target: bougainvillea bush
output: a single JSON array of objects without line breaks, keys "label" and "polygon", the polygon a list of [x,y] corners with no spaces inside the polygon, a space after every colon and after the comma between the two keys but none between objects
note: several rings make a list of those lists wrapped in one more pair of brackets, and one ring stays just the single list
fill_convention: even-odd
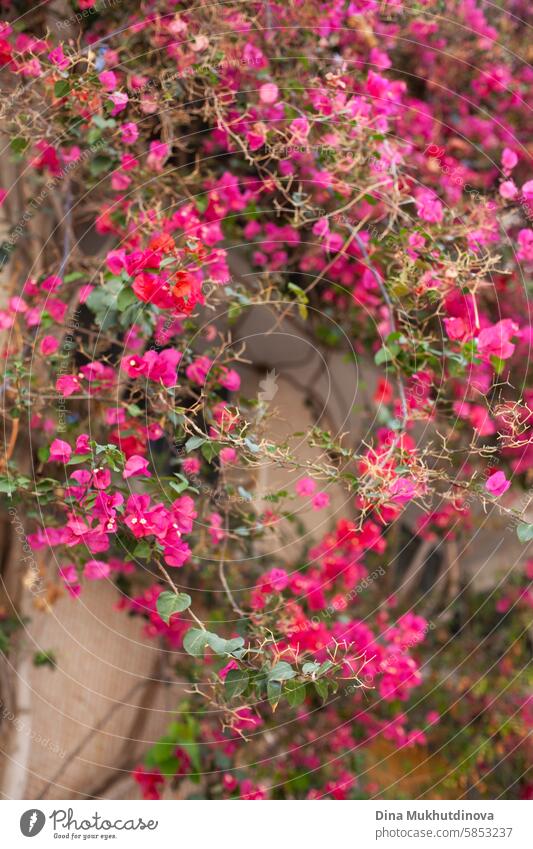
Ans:
[{"label": "bougainvillea bush", "polygon": [[[531,337],[528,295],[533,258],[533,175],[530,158],[532,72],[527,63],[527,1],[484,4],[478,0],[230,2],[74,2],[57,5],[5,4],[0,34],[4,168],[3,203],[3,465],[0,486],[10,513],[23,518],[29,549],[47,562],[46,574],[25,575],[28,593],[40,582],[59,584],[76,605],[89,582],[113,582],[121,610],[144,621],[143,634],[165,653],[169,679],[185,683],[166,736],[149,748],[132,773],[146,798],[368,798],[409,793],[378,765],[392,749],[438,766],[418,792],[520,797],[533,793],[527,773],[530,681],[524,671],[531,648],[531,568],[525,548],[533,536],[528,510],[533,452],[533,391],[528,380]],[[311,450],[305,458],[269,431],[269,380],[258,394],[240,387],[249,358],[237,331],[244,316],[265,307],[280,325],[371,373],[370,403],[360,411],[363,437],[334,432],[321,421],[296,438]],[[494,516],[524,545],[524,562],[483,599],[460,572],[461,540],[483,531]],[[444,553],[438,590],[413,595],[397,566],[400,553],[411,552],[418,569],[431,549]],[[289,485],[255,498],[256,479],[264,466],[282,471]],[[343,509],[325,519],[335,491],[343,492]],[[289,532],[294,545],[278,557],[275,542]]]}]

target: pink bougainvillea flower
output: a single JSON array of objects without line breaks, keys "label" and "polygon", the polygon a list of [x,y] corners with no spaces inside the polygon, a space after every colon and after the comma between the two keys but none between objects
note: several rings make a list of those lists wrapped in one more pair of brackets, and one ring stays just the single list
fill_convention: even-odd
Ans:
[{"label": "pink bougainvillea flower", "polygon": [[267,104],[271,104],[275,103],[278,99],[279,94],[279,90],[277,85],[273,83],[266,83],[261,86],[259,90],[259,94],[261,102]]},{"label": "pink bougainvillea flower", "polygon": [[89,580],[100,580],[108,577],[111,572],[111,568],[107,562],[96,560],[90,560],[84,565],[83,576]]},{"label": "pink bougainvillea flower", "polygon": [[151,141],[149,149],[149,153],[146,160],[148,169],[158,172],[162,172],[164,162],[168,156],[170,151],[169,145],[167,143],[159,141]]},{"label": "pink bougainvillea flower", "polygon": [[16,313],[24,313],[28,311],[28,306],[24,300],[24,299],[18,296],[14,296],[9,299],[9,305],[11,310]]},{"label": "pink bougainvillea flower", "polygon": [[186,374],[187,378],[198,385],[203,386],[205,383],[207,376],[212,365],[211,359],[205,356],[200,356],[189,365],[186,369]]},{"label": "pink bougainvillea flower", "polygon": [[415,232],[409,236],[408,242],[411,248],[415,250],[422,250],[426,242],[425,238],[420,234]]},{"label": "pink bougainvillea flower", "polygon": [[484,329],[479,333],[477,350],[479,355],[485,360],[489,360],[493,356],[503,360],[509,359],[514,354],[515,346],[510,340],[513,336],[518,335],[519,331],[518,325],[510,319],[505,319],[492,326]]},{"label": "pink bougainvillea flower", "polygon": [[509,173],[513,170],[516,165],[518,161],[518,157],[516,153],[508,148],[504,148],[501,159],[502,165],[505,172]]},{"label": "pink bougainvillea flower", "polygon": [[158,800],[161,796],[160,791],[163,787],[165,783],[165,779],[159,770],[155,769],[149,771],[142,765],[135,768],[132,772],[132,777],[140,787],[144,800]]},{"label": "pink bougainvillea flower", "polygon": [[329,219],[326,217],[322,217],[317,221],[316,221],[312,229],[313,234],[322,237],[326,236],[329,232]]},{"label": "pink bougainvillea flower", "polygon": [[52,462],[56,462],[67,463],[70,459],[72,455],[72,447],[66,442],[56,438],[50,445],[50,451],[49,460]]},{"label": "pink bougainvillea flower", "polygon": [[80,390],[80,381],[75,375],[63,375],[57,379],[55,386],[57,391],[65,397],[69,396]]},{"label": "pink bougainvillea flower", "polygon": [[462,318],[458,317],[454,317],[450,318],[445,318],[444,321],[446,332],[449,338],[453,340],[459,340],[463,339],[466,333],[466,327]]},{"label": "pink bougainvillea flower", "polygon": [[65,587],[69,594],[74,597],[78,597],[81,592],[81,584],[80,586],[76,567],[72,564],[65,564],[59,568],[58,572],[60,577],[64,581]]},{"label": "pink bougainvillea flower", "polygon": [[240,387],[241,383],[241,379],[239,375],[235,370],[231,369],[227,370],[225,368],[223,373],[219,379],[219,383],[225,388],[229,391],[238,391]]},{"label": "pink bougainvillea flower", "polygon": [[237,453],[234,448],[229,447],[225,447],[221,449],[219,454],[219,458],[222,465],[229,465],[234,463],[237,459]]},{"label": "pink bougainvillea flower", "polygon": [[98,467],[93,470],[92,477],[92,486],[96,489],[102,490],[106,489],[110,486],[111,482],[111,474],[109,470],[101,467]]},{"label": "pink bougainvillea flower", "polygon": [[122,172],[113,172],[111,179],[111,186],[113,190],[118,191],[124,191],[129,186],[131,182],[131,178],[126,174]]},{"label": "pink bougainvillea flower", "polygon": [[80,434],[77,438],[75,445],[76,454],[80,455],[84,455],[90,453],[89,434]]},{"label": "pink bougainvillea flower", "polygon": [[113,250],[108,253],[106,259],[106,263],[110,271],[115,275],[119,275],[123,269],[126,269],[126,251],[123,249],[116,249],[118,250]]},{"label": "pink bougainvillea flower", "polygon": [[104,71],[97,76],[104,89],[111,91],[117,87],[118,83],[117,75],[112,71]]},{"label": "pink bougainvillea flower", "polygon": [[114,92],[110,95],[110,99],[114,105],[111,111],[111,115],[115,116],[124,110],[127,106],[129,99],[128,94],[124,92]]},{"label": "pink bougainvillea flower", "polygon": [[224,522],[222,515],[216,512],[209,514],[209,524],[208,531],[213,545],[218,545],[227,535],[223,526]]},{"label": "pink bougainvillea flower", "polygon": [[61,70],[65,70],[70,65],[70,60],[64,56],[63,48],[61,44],[55,48],[48,54],[48,58],[50,62]]},{"label": "pink bougainvillea flower", "polygon": [[505,493],[509,488],[511,484],[506,478],[504,472],[498,471],[491,475],[487,480],[485,486],[486,491],[492,495],[498,497]]},{"label": "pink bougainvillea flower", "polygon": [[146,374],[148,378],[156,382],[160,382],[166,387],[174,386],[177,381],[177,366],[181,358],[181,352],[168,348],[158,353],[152,350],[147,351],[144,355],[144,361],[146,365]]},{"label": "pink bougainvillea flower", "polygon": [[416,207],[419,218],[430,223],[440,223],[443,219],[443,206],[433,191],[426,189],[418,189],[415,194]]},{"label": "pink bougainvillea flower", "polygon": [[528,228],[524,228],[519,231],[517,239],[519,247],[517,254],[517,259],[520,261],[529,262],[533,262],[533,229]]},{"label": "pink bougainvillea flower", "polygon": [[123,473],[123,478],[125,479],[136,476],[151,477],[151,472],[148,471],[149,461],[139,455],[131,455],[127,461]]},{"label": "pink bougainvillea flower", "polygon": [[320,491],[315,494],[312,499],[312,508],[315,510],[320,510],[325,508],[329,506],[330,501],[330,497],[326,492]]},{"label": "pink bougainvillea flower", "polygon": [[522,185],[522,194],[528,201],[533,200],[533,180],[531,180]]},{"label": "pink bougainvillea flower", "polygon": [[299,140],[305,141],[310,131],[310,126],[306,117],[300,117],[293,120],[290,125],[289,129],[295,138]]},{"label": "pink bougainvillea flower", "polygon": [[180,541],[180,542],[165,547],[163,551],[163,556],[166,564],[175,568],[180,568],[189,558],[191,554],[191,551],[189,547],[186,543]]},{"label": "pink bougainvillea flower", "polygon": [[518,189],[512,179],[502,182],[499,188],[499,193],[503,198],[507,200],[511,200],[516,197],[518,193]]},{"label": "pink bougainvillea flower", "polygon": [[138,126],[133,122],[127,122],[122,125],[120,129],[121,133],[121,139],[124,144],[134,144],[139,136]]},{"label": "pink bougainvillea flower", "polygon": [[192,457],[183,460],[182,465],[183,472],[187,475],[195,475],[199,473],[201,466],[200,459]]},{"label": "pink bougainvillea flower", "polygon": [[45,356],[49,356],[53,354],[58,350],[59,346],[59,342],[54,336],[48,335],[41,340],[40,349],[41,353]]},{"label": "pink bougainvillea flower", "polygon": [[399,477],[393,481],[389,488],[390,495],[395,502],[402,504],[406,503],[412,499],[416,494],[416,484],[408,478]]},{"label": "pink bougainvillea flower", "polygon": [[147,373],[147,364],[144,359],[144,358],[134,354],[134,355],[127,356],[122,358],[121,365],[122,369],[127,373],[129,377],[136,378]]},{"label": "pink bougainvillea flower", "polygon": [[309,477],[304,477],[297,482],[295,486],[296,491],[299,496],[303,497],[311,495],[315,492],[316,488],[316,484],[314,480]]}]

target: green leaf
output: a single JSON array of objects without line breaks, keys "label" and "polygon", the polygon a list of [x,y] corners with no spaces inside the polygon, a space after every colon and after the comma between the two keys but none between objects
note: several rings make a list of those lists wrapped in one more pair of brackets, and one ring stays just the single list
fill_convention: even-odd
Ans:
[{"label": "green leaf", "polygon": [[151,553],[151,549],[150,545],[147,541],[143,540],[138,543],[133,551],[133,556],[137,558],[146,559],[150,557]]},{"label": "green leaf", "polygon": [[193,657],[199,657],[203,655],[208,643],[207,637],[208,632],[197,628],[192,628],[187,631],[184,637],[183,644],[184,650]]},{"label": "green leaf", "polygon": [[269,681],[273,681],[282,682],[294,678],[297,674],[290,664],[284,661],[279,661],[273,668],[269,670],[267,676]]},{"label": "green leaf", "polygon": [[524,523],[520,523],[516,528],[518,538],[522,543],[526,543],[533,539],[533,524]]},{"label": "green leaf", "polygon": [[377,365],[381,365],[385,363],[390,362],[401,350],[398,344],[393,342],[390,345],[381,347],[375,355],[374,360]]},{"label": "green leaf", "polygon": [[185,611],[191,605],[192,601],[191,597],[185,593],[177,593],[166,591],[159,595],[156,605],[158,614],[165,623],[168,624],[172,615]]},{"label": "green leaf", "polygon": [[207,440],[205,437],[197,436],[191,436],[185,444],[185,448],[188,453],[203,445]]},{"label": "green leaf", "polygon": [[214,633],[206,631],[200,629],[192,628],[185,635],[183,645],[186,652],[197,657],[202,656],[207,647],[211,648],[215,654],[222,655],[230,654],[244,646],[244,642],[243,638],[239,637],[227,640]]},{"label": "green leaf", "polygon": [[303,664],[302,671],[304,675],[312,675],[319,670],[320,664],[316,662],[308,662]]},{"label": "green leaf", "polygon": [[54,95],[57,97],[63,97],[67,95],[70,91],[70,83],[66,80],[62,79],[57,81],[54,86]]},{"label": "green leaf", "polygon": [[318,680],[313,683],[317,692],[324,702],[327,698],[328,694],[328,683],[322,680]]},{"label": "green leaf", "polygon": [[220,449],[220,445],[218,443],[209,441],[211,442],[205,442],[201,447],[201,452],[203,456],[207,462],[211,462],[218,454]]},{"label": "green leaf", "polygon": [[220,655],[229,654],[234,651],[243,647],[244,645],[244,640],[242,637],[238,637],[227,640],[212,632],[206,632],[207,636],[207,642],[209,646],[215,653]]},{"label": "green leaf", "polygon": [[290,706],[292,707],[296,707],[304,702],[306,695],[306,684],[292,680],[286,682],[284,688],[284,693]]},{"label": "green leaf", "polygon": [[68,466],[73,465],[77,465],[86,462],[91,459],[92,455],[90,454],[77,455],[77,454],[72,455],[70,459],[67,464]]},{"label": "green leaf", "polygon": [[176,493],[180,494],[186,490],[189,486],[188,481],[176,481],[172,480],[168,482],[169,487],[173,489]]},{"label": "green leaf", "polygon": [[272,707],[275,711],[281,695],[281,689],[282,687],[281,682],[274,680],[275,681],[269,680],[267,683],[267,696]]},{"label": "green leaf", "polygon": [[236,669],[231,669],[227,674],[225,680],[225,691],[227,696],[231,699],[241,695],[247,688],[249,681],[248,673],[244,670]]},{"label": "green leaf", "polygon": [[139,301],[131,288],[125,287],[118,294],[116,303],[117,307],[120,311],[124,310],[132,304]]},{"label": "green leaf", "polygon": [[16,486],[15,482],[4,477],[0,479],[0,492],[11,494],[16,491]]},{"label": "green leaf", "polygon": [[27,147],[29,143],[27,140],[22,137],[17,137],[12,139],[10,143],[10,149],[16,154],[20,155],[24,152]]}]

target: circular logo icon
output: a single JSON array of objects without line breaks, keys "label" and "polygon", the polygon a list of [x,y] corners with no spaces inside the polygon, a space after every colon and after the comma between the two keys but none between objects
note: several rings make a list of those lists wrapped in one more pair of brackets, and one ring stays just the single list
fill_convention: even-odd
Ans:
[{"label": "circular logo icon", "polygon": [[38,809],[29,809],[23,813],[20,819],[20,829],[23,835],[27,837],[33,837],[40,833],[44,826],[46,821],[45,813]]}]

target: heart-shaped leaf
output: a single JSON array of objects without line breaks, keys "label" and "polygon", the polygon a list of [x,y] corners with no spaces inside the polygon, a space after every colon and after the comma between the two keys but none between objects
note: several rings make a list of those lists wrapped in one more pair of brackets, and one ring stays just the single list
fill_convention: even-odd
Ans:
[{"label": "heart-shaped leaf", "polygon": [[165,623],[168,624],[172,615],[178,613],[185,611],[191,604],[192,600],[188,594],[165,591],[159,595],[156,605],[158,614]]}]

